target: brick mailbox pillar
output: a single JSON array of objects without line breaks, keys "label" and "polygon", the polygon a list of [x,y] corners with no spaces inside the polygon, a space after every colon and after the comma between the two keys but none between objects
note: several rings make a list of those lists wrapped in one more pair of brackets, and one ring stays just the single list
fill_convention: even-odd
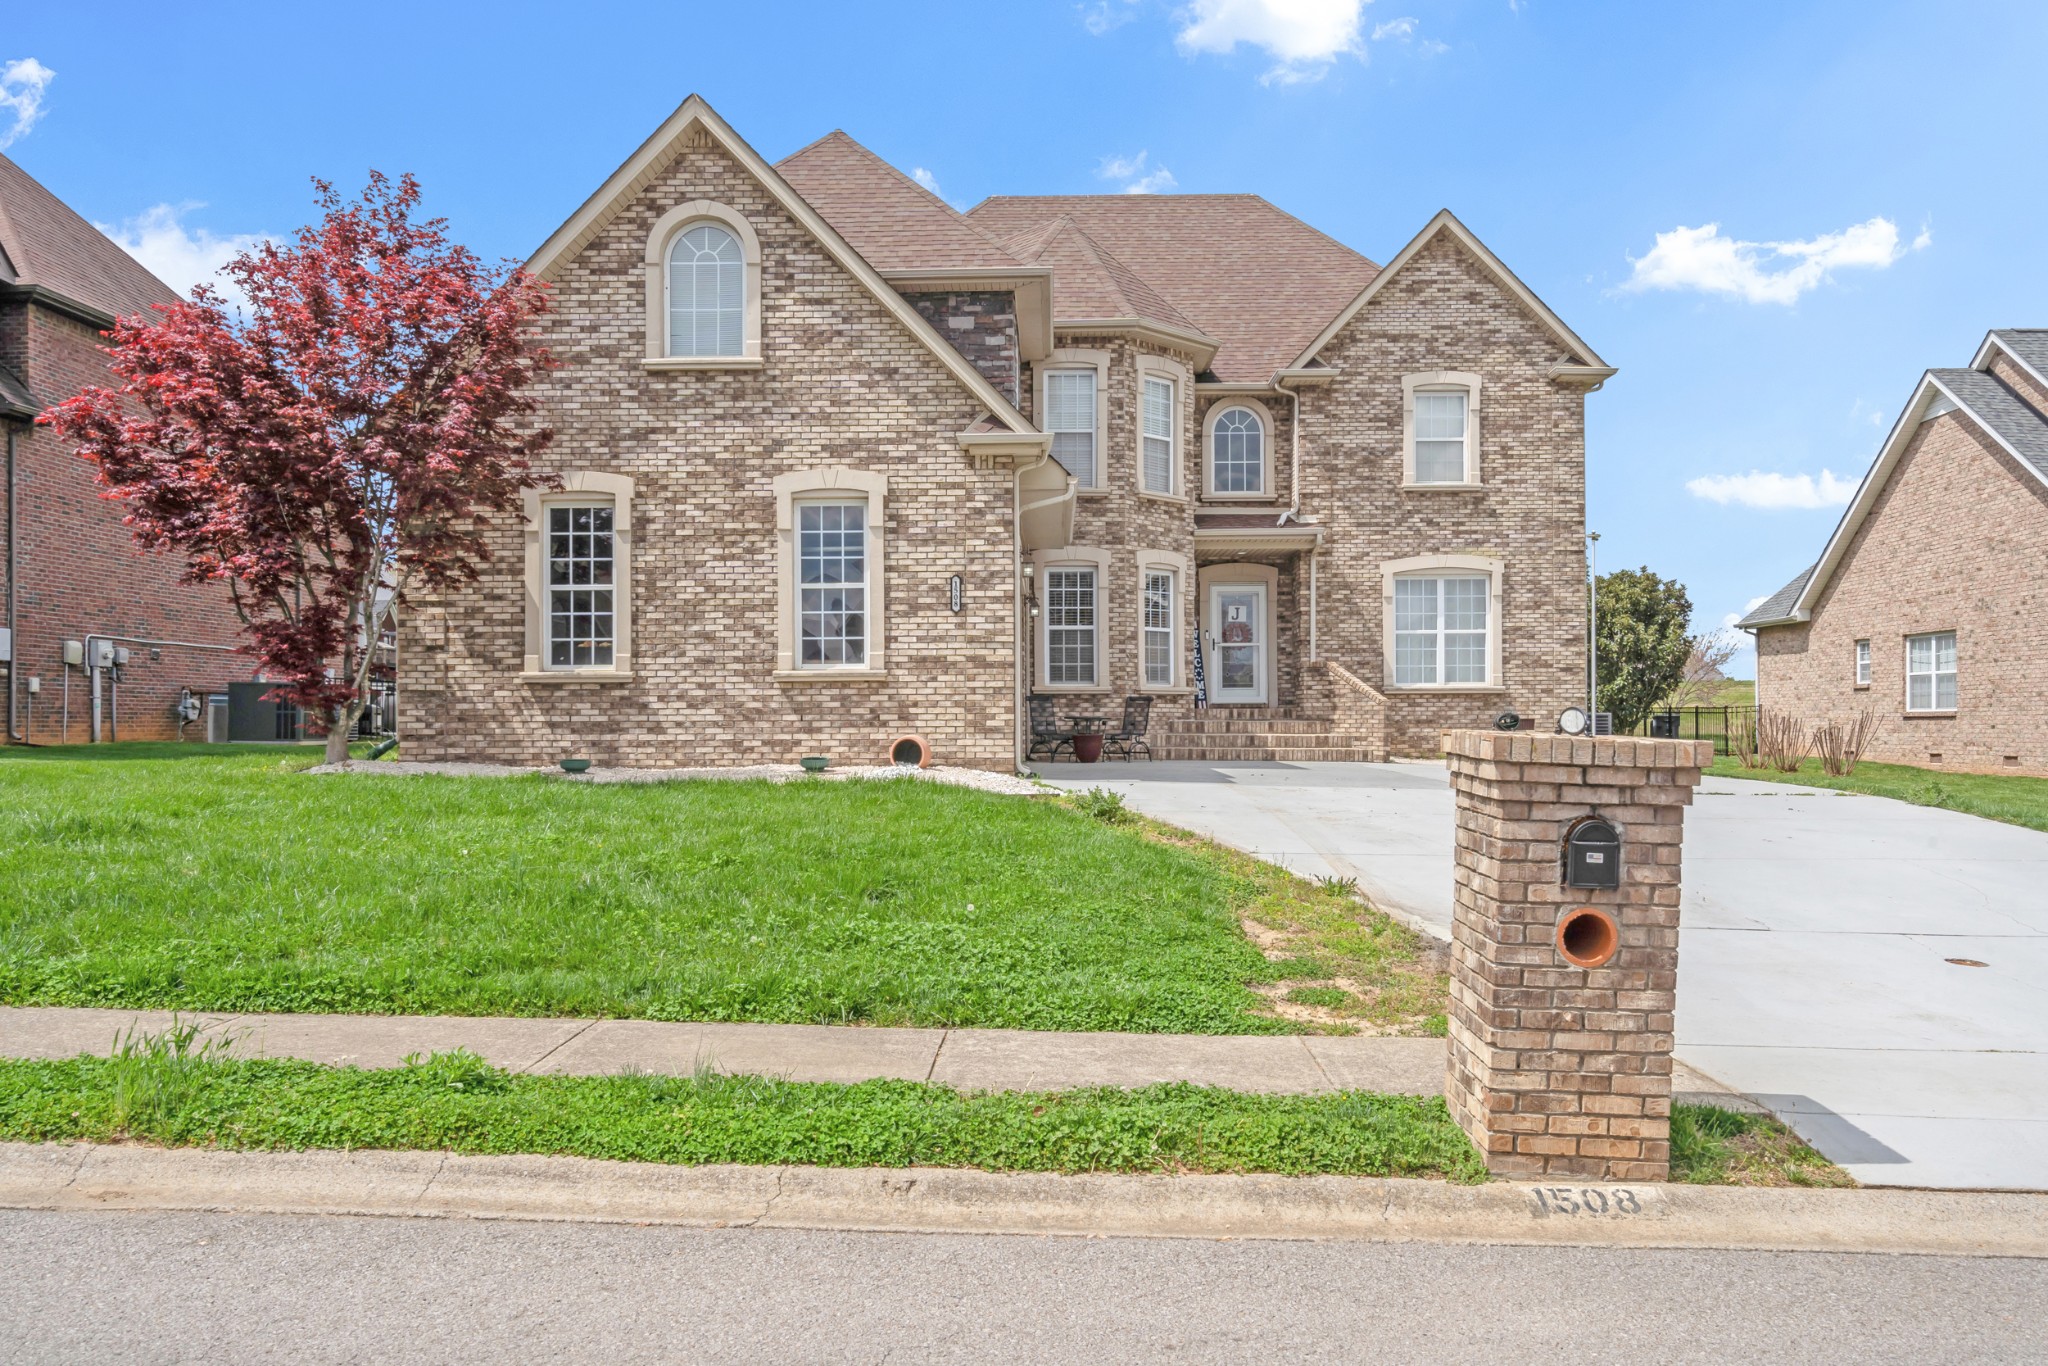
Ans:
[{"label": "brick mailbox pillar", "polygon": [[[1712,742],[1530,735],[1485,731],[1446,731],[1442,738],[1457,810],[1451,996],[1446,1094],[1449,1109],[1498,1175],[1640,1180],[1667,1179],[1683,815],[1703,767],[1712,761]],[[1567,886],[1567,878],[1598,883],[1618,859],[1618,886]]]}]

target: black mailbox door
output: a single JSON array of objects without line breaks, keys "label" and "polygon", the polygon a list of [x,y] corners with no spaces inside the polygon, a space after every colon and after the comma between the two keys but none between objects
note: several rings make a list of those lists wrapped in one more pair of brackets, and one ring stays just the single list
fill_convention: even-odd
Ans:
[{"label": "black mailbox door", "polygon": [[1575,825],[1568,834],[1565,855],[1566,885],[1580,888],[1612,889],[1620,886],[1621,852],[1619,835],[1609,823],[1595,816]]}]

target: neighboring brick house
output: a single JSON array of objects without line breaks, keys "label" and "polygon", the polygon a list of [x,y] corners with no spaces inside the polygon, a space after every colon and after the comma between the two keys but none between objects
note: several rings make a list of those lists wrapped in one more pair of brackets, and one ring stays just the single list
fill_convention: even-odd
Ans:
[{"label": "neighboring brick house", "polygon": [[[33,420],[42,410],[93,384],[110,383],[100,334],[117,316],[148,315],[153,304],[176,300],[175,293],[5,156],[0,156],[0,437],[5,443],[0,512],[5,517],[4,612],[0,628],[11,636],[11,662],[0,662],[6,674],[8,740],[47,743],[62,740],[68,684],[71,741],[87,739],[91,715],[90,674],[66,665],[63,644],[97,634],[122,637],[131,654],[118,682],[102,673],[103,736],[127,739],[176,738],[178,698],[185,687],[202,696],[250,674],[247,661],[223,650],[192,647],[237,645],[239,626],[226,591],[178,583],[183,561],[138,549],[116,505],[101,498],[90,465]],[[39,679],[41,692],[31,699],[28,679]]]},{"label": "neighboring brick house", "polygon": [[[499,528],[494,563],[471,589],[416,603],[401,628],[401,730],[413,758],[544,760],[578,748],[602,762],[654,766],[883,757],[895,736],[921,735],[941,762],[1007,770],[1026,754],[1026,694],[1052,694],[1059,713],[1119,716],[1126,696],[1154,698],[1153,745],[1162,756],[1301,759],[1433,754],[1443,726],[1487,726],[1509,709],[1543,729],[1585,696],[1584,395],[1614,373],[1446,211],[1382,267],[1251,195],[1003,197],[961,214],[837,131],[771,166],[693,96],[553,235],[528,265],[555,290],[544,339],[560,362],[538,393],[563,490],[528,496],[527,523]],[[1211,707],[1193,708],[1198,657]]]},{"label": "neighboring brick house", "polygon": [[1759,704],[1815,722],[1871,711],[1880,726],[1867,758],[1967,770],[2048,772],[2048,696],[2041,683],[2048,666],[2048,328],[1989,332],[1969,368],[1926,371],[1819,559],[1737,623],[1757,636]]}]

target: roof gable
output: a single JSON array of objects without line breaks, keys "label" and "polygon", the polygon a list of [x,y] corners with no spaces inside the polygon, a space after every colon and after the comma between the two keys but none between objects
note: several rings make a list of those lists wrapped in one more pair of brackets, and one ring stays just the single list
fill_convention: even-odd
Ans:
[{"label": "roof gable", "polygon": [[732,130],[700,96],[692,94],[677,109],[530,258],[525,269],[543,279],[553,279],[563,265],[608,227],[641,190],[661,174],[693,139],[706,138],[726,152],[748,173],[893,315],[1010,431],[1028,433],[1037,429],[885,281],[873,266],[761,156]]},{"label": "roof gable", "polygon": [[1359,292],[1379,268],[1370,260],[1254,194],[1172,194],[1154,195],[999,196],[969,209],[967,219],[1004,240],[1016,253],[1026,250],[1030,236],[1048,236],[1059,218],[1066,217],[1218,347],[1209,369],[1224,381],[1265,383],[1290,362],[1319,326]]},{"label": "roof gable", "polygon": [[5,282],[20,289],[39,289],[88,312],[109,317],[147,314],[153,305],[178,302],[178,294],[6,156],[0,154],[0,251],[12,273]]},{"label": "roof gable", "polygon": [[1574,369],[1596,373],[1587,376],[1603,380],[1615,372],[1496,256],[1447,209],[1440,211],[1385,267],[1381,269],[1292,361],[1292,367],[1306,366],[1397,274],[1440,234],[1449,233],[1475,257],[1541,323],[1553,333],[1570,354]]},{"label": "roof gable", "polygon": [[945,202],[841,130],[837,130],[776,163],[776,170],[880,272],[927,269],[997,270],[1018,265],[1017,259]]},{"label": "roof gable", "polygon": [[1945,403],[1942,412],[1952,411],[1973,424],[2035,478],[2048,486],[2048,420],[2021,401],[1995,377],[1975,368],[1926,371],[1812,569],[1786,589],[1797,589],[1787,602],[1784,588],[1737,623],[1746,629],[1805,621],[1846,554],[1847,550],[1934,405]]}]

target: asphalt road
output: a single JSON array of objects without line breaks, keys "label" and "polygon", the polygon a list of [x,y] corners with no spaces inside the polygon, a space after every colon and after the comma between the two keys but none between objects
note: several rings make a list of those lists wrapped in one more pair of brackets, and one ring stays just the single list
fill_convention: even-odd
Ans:
[{"label": "asphalt road", "polygon": [[839,1233],[420,1219],[0,1211],[0,1361],[455,1361],[542,1360],[775,1362],[1400,1360],[1514,1362],[2038,1360],[2048,1356],[2048,1262],[1893,1256]]}]

